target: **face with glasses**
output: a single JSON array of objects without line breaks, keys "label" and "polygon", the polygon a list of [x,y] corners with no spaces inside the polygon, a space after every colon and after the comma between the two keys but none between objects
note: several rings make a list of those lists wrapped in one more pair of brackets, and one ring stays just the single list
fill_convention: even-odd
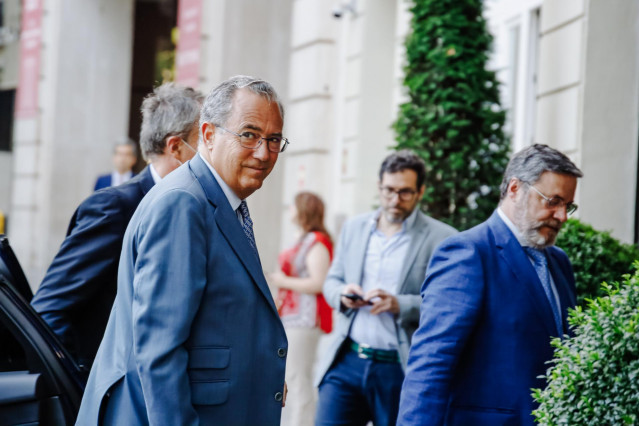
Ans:
[{"label": "face with glasses", "polygon": [[537,248],[543,248],[554,244],[557,235],[563,224],[567,219],[569,214],[573,213],[577,207],[573,202],[578,178],[568,175],[549,172],[544,172],[533,185],[517,180],[517,189],[520,193],[516,201],[514,222],[528,243]]},{"label": "face with glasses", "polygon": [[421,188],[417,188],[417,173],[413,170],[409,169],[405,169],[394,173],[384,173],[379,186],[380,196],[380,202],[383,216],[388,222],[397,224],[402,222],[410,215],[423,195],[425,188],[424,184]]},{"label": "face with glasses", "polygon": [[202,133],[208,153],[209,161],[220,176],[239,198],[244,199],[261,187],[264,180],[271,172],[277,160],[279,153],[286,147],[287,141],[282,136],[283,121],[277,104],[269,101],[261,96],[246,89],[239,89],[234,93],[231,112],[225,124],[217,125],[210,123],[204,123],[202,127]]}]

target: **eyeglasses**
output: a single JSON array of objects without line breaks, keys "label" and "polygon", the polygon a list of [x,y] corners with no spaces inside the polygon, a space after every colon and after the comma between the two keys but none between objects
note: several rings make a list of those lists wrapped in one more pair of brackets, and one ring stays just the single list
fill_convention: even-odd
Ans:
[{"label": "eyeglasses", "polygon": [[560,197],[554,197],[550,198],[540,192],[537,188],[532,185],[528,184],[538,195],[542,197],[542,198],[546,203],[547,208],[551,209],[555,209],[565,207],[567,215],[571,215],[578,209],[578,205],[572,202],[567,203]]},{"label": "eyeglasses", "polygon": [[277,153],[284,152],[289,142],[286,138],[279,136],[263,137],[251,131],[246,131],[240,134],[227,129],[221,126],[216,127],[220,129],[237,136],[242,147],[255,150],[259,148],[264,139],[267,143],[267,147],[270,152]]},{"label": "eyeglasses", "polygon": [[387,199],[392,199],[394,195],[398,196],[400,200],[405,201],[411,201],[417,192],[417,191],[410,189],[405,188],[405,189],[396,190],[396,189],[384,186],[380,186],[379,188],[382,196]]}]

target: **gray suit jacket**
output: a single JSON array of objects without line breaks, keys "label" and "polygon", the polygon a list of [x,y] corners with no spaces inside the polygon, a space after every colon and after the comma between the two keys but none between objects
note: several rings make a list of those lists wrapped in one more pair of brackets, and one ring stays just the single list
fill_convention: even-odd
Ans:
[{"label": "gray suit jacket", "polygon": [[[401,275],[401,283],[397,296],[400,312],[396,319],[398,347],[403,369],[406,366],[411,337],[418,326],[421,300],[420,291],[431,255],[440,242],[457,232],[455,229],[418,211],[415,221],[407,231],[411,237],[411,248],[403,264]],[[342,289],[347,283],[361,283],[365,261],[365,255],[370,235],[370,223],[376,213],[370,212],[347,221],[343,227],[336,250],[336,254],[323,287],[323,293],[328,303],[339,312],[335,336],[326,357],[321,361],[317,383],[319,385],[324,376],[331,366],[348,336],[355,314],[355,310],[343,309],[340,300]]]}]

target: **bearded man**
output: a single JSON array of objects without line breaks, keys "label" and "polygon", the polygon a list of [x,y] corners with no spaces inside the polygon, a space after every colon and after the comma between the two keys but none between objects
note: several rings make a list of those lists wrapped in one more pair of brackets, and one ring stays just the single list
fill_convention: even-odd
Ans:
[{"label": "bearded man", "polygon": [[501,187],[501,201],[496,211],[486,222],[446,240],[433,255],[422,290],[420,325],[414,335],[400,401],[399,424],[442,425],[534,425],[532,410],[536,408],[531,395],[531,388],[544,388],[543,375],[552,356],[551,337],[561,337],[568,332],[567,309],[575,305],[575,283],[571,264],[565,253],[553,245],[562,225],[577,208],[573,201],[578,179],[583,173],[563,154],[545,145],[535,144],[515,154],[508,165]]},{"label": "bearded man", "polygon": [[380,209],[352,218],[343,226],[333,263],[324,284],[323,292],[328,303],[339,312],[335,339],[320,370],[319,397],[316,425],[364,425],[371,420],[376,425],[394,425],[397,418],[401,390],[411,337],[418,325],[421,298],[419,292],[429,260],[437,245],[457,230],[422,213],[418,206],[427,184],[425,166],[422,159],[410,151],[403,150],[391,154],[383,161],[379,171]]}]

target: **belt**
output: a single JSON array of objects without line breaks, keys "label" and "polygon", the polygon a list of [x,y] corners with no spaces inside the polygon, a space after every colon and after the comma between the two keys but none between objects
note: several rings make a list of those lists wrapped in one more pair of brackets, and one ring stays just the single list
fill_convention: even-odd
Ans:
[{"label": "belt", "polygon": [[358,354],[359,357],[363,359],[370,359],[374,361],[390,363],[399,363],[400,361],[399,354],[397,350],[387,350],[375,349],[365,344],[358,344],[357,342],[350,340],[350,349]]}]

